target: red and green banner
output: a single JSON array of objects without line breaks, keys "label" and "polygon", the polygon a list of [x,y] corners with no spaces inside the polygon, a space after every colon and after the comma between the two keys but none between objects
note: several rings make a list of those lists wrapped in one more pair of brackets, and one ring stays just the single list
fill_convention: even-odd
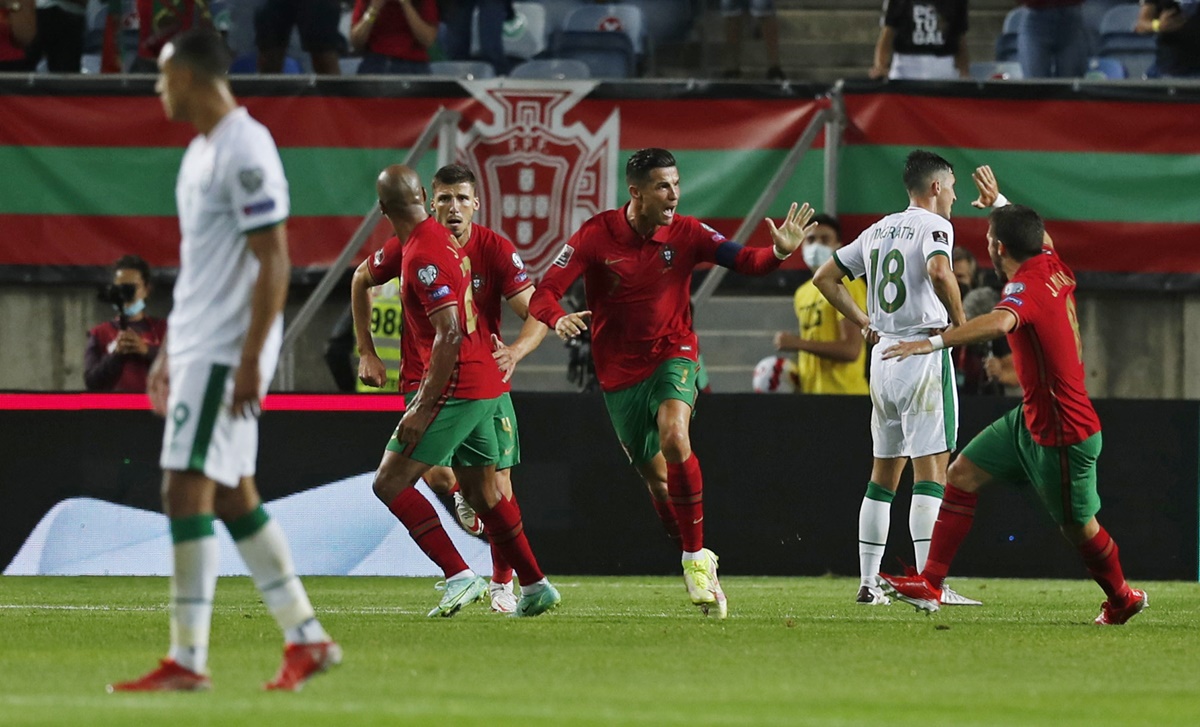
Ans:
[{"label": "red and green banner", "polygon": [[[638,148],[661,145],[676,153],[682,178],[682,211],[701,218],[731,235],[822,103],[816,99],[824,89],[800,86],[783,95],[777,87],[717,85],[718,93],[677,83],[631,84],[485,82],[382,84],[346,80],[313,84],[304,79],[285,83],[256,81],[234,87],[242,102],[274,134],[289,180],[293,207],[288,229],[296,267],[328,267],[374,201],[374,179],[382,167],[400,161],[441,106],[463,113],[455,158],[471,165],[480,179],[482,222],[511,236],[537,271],[587,215],[624,202],[623,162]],[[1199,274],[1200,256],[1194,253],[1200,229],[1200,129],[1194,123],[1200,103],[1162,89],[1142,89],[1129,99],[1109,99],[1035,86],[1007,87],[1001,97],[987,89],[945,86],[946,92],[871,84],[845,91],[848,126],[839,167],[839,210],[847,240],[882,215],[902,208],[907,203],[900,179],[904,157],[914,146],[936,150],[952,161],[959,177],[954,219],[958,241],[986,260],[983,215],[968,204],[975,196],[969,173],[978,164],[991,163],[1008,198],[1038,208],[1072,267],[1081,272],[1128,274]],[[173,188],[183,150],[194,133],[188,125],[167,122],[150,86],[103,80],[32,89],[12,80],[0,86],[0,267],[102,266],[131,251],[164,268],[177,265],[179,240]],[[792,200],[821,204],[824,192],[822,135],[769,211],[780,218]],[[429,152],[417,169],[427,180],[437,167],[437,153]],[[377,246],[388,233],[380,226],[365,248]],[[767,237],[761,224],[748,242],[761,245]]]}]

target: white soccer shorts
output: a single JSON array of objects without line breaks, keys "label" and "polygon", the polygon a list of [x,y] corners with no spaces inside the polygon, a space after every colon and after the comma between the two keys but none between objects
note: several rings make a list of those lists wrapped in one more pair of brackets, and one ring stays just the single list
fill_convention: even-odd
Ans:
[{"label": "white soccer shorts", "polygon": [[[165,470],[203,472],[205,476],[224,486],[236,487],[241,478],[255,475],[258,443],[258,420],[254,417],[234,418],[231,413],[234,366],[201,360],[180,363],[170,362],[170,389],[160,465]],[[262,374],[261,395],[265,394],[274,371],[277,355],[264,355],[260,365]]]},{"label": "white soccer shorts", "polygon": [[882,352],[899,340],[923,340],[926,335],[903,338],[885,337],[871,350],[870,391],[873,407],[871,425],[874,454],[877,458],[918,457],[955,450],[958,424],[958,403],[954,369],[949,348],[928,355],[912,356],[904,360],[882,360]]}]

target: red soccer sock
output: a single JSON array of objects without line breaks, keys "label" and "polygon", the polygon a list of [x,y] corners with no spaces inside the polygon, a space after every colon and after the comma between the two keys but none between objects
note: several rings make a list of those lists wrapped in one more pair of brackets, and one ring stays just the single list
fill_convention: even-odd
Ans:
[{"label": "red soccer sock", "polygon": [[660,501],[651,496],[651,502],[654,509],[661,522],[665,532],[670,541],[682,551],[682,540],[679,525],[672,504],[668,501]]},{"label": "red soccer sock", "polygon": [[972,525],[978,498],[977,493],[968,493],[947,483],[939,515],[934,527],[930,548],[922,575],[936,588],[940,588],[949,570],[952,561]]},{"label": "red soccer sock", "polygon": [[692,454],[682,463],[667,463],[668,479],[668,492],[680,535],[683,552],[699,552],[703,547],[703,485],[700,467],[696,455]]},{"label": "red soccer sock", "polygon": [[515,570],[521,585],[530,585],[544,578],[524,532],[519,508],[515,505],[515,497],[511,500],[502,498],[488,513],[478,512],[494,546]]},{"label": "red soccer sock", "polygon": [[447,578],[468,569],[468,565],[464,561],[440,523],[437,513],[427,499],[413,486],[402,491],[390,504],[389,509],[405,526],[416,544],[442,570]]},{"label": "red soccer sock", "polygon": [[[501,551],[492,539],[491,535],[485,524],[485,532],[488,537],[490,550],[492,561],[492,571],[491,580],[496,583],[510,583],[513,577],[513,569]],[[513,506],[517,509],[518,516],[520,516],[519,508],[516,507],[516,503],[512,502]]]},{"label": "red soccer sock", "polygon": [[1125,579],[1119,559],[1119,550],[1115,542],[1103,527],[1100,527],[1098,533],[1092,538],[1078,547],[1089,572],[1108,597],[1110,604],[1117,607],[1128,605],[1133,598],[1132,591]]}]

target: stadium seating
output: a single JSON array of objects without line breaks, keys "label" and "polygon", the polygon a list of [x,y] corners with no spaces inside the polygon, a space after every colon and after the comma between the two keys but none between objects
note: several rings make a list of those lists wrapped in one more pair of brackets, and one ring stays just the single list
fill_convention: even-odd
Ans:
[{"label": "stadium seating", "polygon": [[543,0],[538,3],[544,8],[547,32],[551,35],[555,32],[563,29],[565,18],[573,11],[585,5],[585,0]]},{"label": "stadium seating", "polygon": [[1095,56],[1099,51],[1099,44],[1100,28],[1104,15],[1114,6],[1125,4],[1136,4],[1138,0],[1084,0],[1082,7],[1083,20],[1088,41],[1088,48],[1089,56]]},{"label": "stadium seating", "polygon": [[1142,79],[1154,63],[1156,51],[1156,39],[1154,35],[1139,35],[1133,31],[1139,12],[1139,6],[1134,4],[1114,6],[1104,15],[1100,28],[1100,48],[1097,54],[1099,58],[1116,60],[1124,66],[1129,78]]},{"label": "stadium seating", "polygon": [[1023,72],[1020,64],[1014,61],[996,62],[971,62],[970,67],[970,75],[973,80],[1020,80],[1024,78]]},{"label": "stadium seating", "polygon": [[1021,27],[1029,11],[1024,5],[1015,8],[1006,15],[1001,33],[996,42],[996,51],[995,60],[999,62],[1009,62],[1017,60],[1017,37]]},{"label": "stadium seating", "polygon": [[574,10],[565,19],[562,30],[581,32],[622,32],[630,38],[636,55],[642,56],[646,53],[647,40],[645,22],[641,8],[631,3],[609,3],[601,4],[585,5]]},{"label": "stadium seating", "polygon": [[636,57],[633,44],[629,36],[623,33],[600,31],[559,31],[552,38],[552,55],[557,58],[580,60],[587,65],[592,77],[616,79],[633,77],[636,72]]},{"label": "stadium seating", "polygon": [[1092,58],[1089,62],[1088,68],[1085,74],[1085,78],[1091,80],[1122,80],[1128,77],[1126,69],[1121,62],[1114,58]]},{"label": "stadium seating", "polygon": [[634,5],[641,9],[647,36],[655,47],[665,43],[674,43],[686,41],[695,23],[697,6],[694,0],[625,0],[626,3]]},{"label": "stadium seating", "polygon": [[[230,66],[230,74],[253,74],[257,73],[257,51],[253,51],[243,54],[235,59]],[[304,72],[301,62],[292,56],[285,56],[282,72],[286,75],[293,74],[300,74]]]},{"label": "stadium seating", "polygon": [[[511,58],[526,60],[536,57],[544,53],[548,46],[549,30],[546,11],[542,3],[532,2],[513,2],[516,20],[505,24],[503,43],[505,55]],[[481,50],[478,25],[478,8],[472,22],[471,56],[478,56]]]},{"label": "stadium seating", "polygon": [[509,74],[509,78],[526,79],[576,80],[590,78],[590,73],[588,65],[582,61],[573,59],[533,59],[522,63],[514,67]]},{"label": "stadium seating", "polygon": [[432,61],[430,65],[430,73],[434,76],[450,77],[465,80],[486,79],[495,78],[494,69],[491,64],[485,61]]}]

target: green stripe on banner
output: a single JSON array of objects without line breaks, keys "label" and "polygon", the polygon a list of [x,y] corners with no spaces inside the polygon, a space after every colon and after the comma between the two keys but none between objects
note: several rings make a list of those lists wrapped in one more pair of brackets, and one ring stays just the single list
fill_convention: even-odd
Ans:
[{"label": "green stripe on banner", "polygon": [[225,385],[231,367],[227,365],[214,364],[211,368],[202,402],[192,449],[189,459],[189,469],[203,472],[214,429],[222,402]]},{"label": "green stripe on banner", "polygon": [[[957,179],[954,215],[966,217],[983,216],[987,213],[969,205],[977,195],[970,173],[984,163],[992,166],[1004,195],[1013,202],[1032,206],[1045,218],[1087,221],[1189,223],[1200,219],[1200,196],[1194,192],[1200,185],[1200,155],[1125,154],[1109,153],[1060,153],[1041,151],[966,150],[930,147],[954,165]],[[845,214],[881,214],[902,209],[908,203],[900,178],[910,146],[856,146],[844,147],[839,180],[839,212]],[[1135,191],[1153,189],[1152,203],[1134,202]]]},{"label": "green stripe on banner", "polygon": [[[127,216],[175,216],[175,185],[183,150],[175,148],[24,147],[0,146],[0,206],[0,214]],[[374,182],[383,167],[402,162],[407,151],[402,149],[284,148],[279,151],[288,178],[293,216],[361,216],[370,205],[375,195]],[[437,168],[437,153],[426,153],[416,168],[427,186]]]}]

